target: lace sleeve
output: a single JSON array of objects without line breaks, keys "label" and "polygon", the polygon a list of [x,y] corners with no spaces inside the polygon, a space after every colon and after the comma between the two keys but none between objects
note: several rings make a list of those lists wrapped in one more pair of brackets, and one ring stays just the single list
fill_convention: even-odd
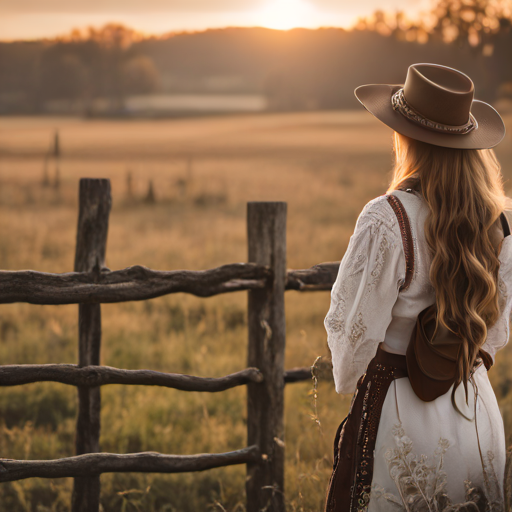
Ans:
[{"label": "lace sleeve", "polygon": [[400,231],[396,217],[384,195],[369,202],[362,211],[357,221],[355,229],[340,265],[338,275],[331,292],[331,305],[324,322],[327,333],[327,340],[332,355],[333,369],[336,391],[340,393],[353,393],[359,378],[365,371],[368,363],[375,354],[378,345],[383,339],[392,317],[391,313],[399,292],[399,288],[405,277],[405,259]]}]

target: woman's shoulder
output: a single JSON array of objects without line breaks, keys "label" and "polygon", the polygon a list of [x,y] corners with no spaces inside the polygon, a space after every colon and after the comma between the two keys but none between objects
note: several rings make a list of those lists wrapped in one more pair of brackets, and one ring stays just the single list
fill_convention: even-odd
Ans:
[{"label": "woman's shoulder", "polygon": [[400,190],[393,190],[386,194],[378,196],[366,203],[359,217],[358,222],[370,222],[379,224],[383,224],[389,229],[400,234],[400,230],[397,215],[397,204],[391,197],[397,198],[400,202],[400,207],[403,207],[408,217],[414,217],[421,204],[421,199],[415,194]]},{"label": "woman's shoulder", "polygon": [[363,208],[359,216],[378,217],[383,214],[393,213],[393,211],[388,198],[388,194],[383,194],[368,201]]},{"label": "woman's shoulder", "polygon": [[424,198],[420,192],[410,189],[403,190],[401,189],[397,189],[389,192],[387,195],[392,195],[399,199],[402,204],[406,210],[416,211],[423,206],[426,206],[426,202]]},{"label": "woman's shoulder", "polygon": [[398,199],[400,203],[400,209],[404,209],[406,215],[409,220],[413,232],[418,231],[423,231],[422,227],[429,210],[427,203],[421,192],[410,189],[405,190],[393,190],[388,194]]},{"label": "woman's shoulder", "polygon": [[407,190],[395,189],[372,199],[364,207],[362,212],[366,211],[370,213],[379,213],[383,211],[393,211],[391,205],[392,199],[391,201],[392,196],[400,200],[404,207],[407,205],[418,205],[423,204],[424,200],[420,193],[409,189]]},{"label": "woman's shoulder", "polygon": [[400,229],[395,211],[388,197],[388,194],[383,194],[372,199],[365,204],[357,220],[356,229],[370,225],[385,228],[389,233],[401,238]]}]

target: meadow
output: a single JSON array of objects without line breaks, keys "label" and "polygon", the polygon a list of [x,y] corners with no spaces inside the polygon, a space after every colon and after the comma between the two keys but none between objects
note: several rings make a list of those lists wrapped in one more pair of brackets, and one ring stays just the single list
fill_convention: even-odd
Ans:
[{"label": "meadow", "polygon": [[[31,269],[62,273],[73,269],[79,177],[105,177],[112,181],[113,201],[107,250],[107,266],[114,270],[137,264],[160,270],[212,268],[223,264],[246,261],[246,201],[279,200],[288,202],[288,268],[306,268],[321,262],[341,260],[359,212],[367,201],[386,191],[392,162],[391,131],[363,111],[335,111],[141,121],[14,117],[0,118],[0,268],[6,270]],[[239,292],[207,299],[178,294],[147,301],[102,306],[103,323],[102,364],[129,369],[141,368],[218,377],[245,368],[247,344],[247,293]],[[187,393],[163,388],[107,386],[102,388],[102,451],[123,453],[142,451],[182,454],[228,451],[246,446],[245,388],[235,388],[219,394]],[[351,396],[336,395],[332,381],[319,381],[316,400],[312,381],[286,387],[286,499],[289,512],[321,512],[331,468],[333,434],[348,410]],[[244,465],[182,475],[106,474],[101,477],[103,511],[179,512],[214,511],[243,512],[245,471]],[[73,455],[77,398],[75,388],[49,382],[0,389],[0,455],[7,459],[49,459]],[[14,304],[0,306],[0,364],[31,363],[77,363],[78,306],[41,306]],[[289,291],[286,296],[286,368],[311,365],[318,356],[329,357],[323,321],[329,306],[329,292],[301,293]],[[72,479],[32,479],[0,485],[0,509],[12,512],[58,512],[68,510],[72,488]],[[508,443],[512,445],[512,347],[502,349],[490,374],[506,424]],[[59,132],[62,151],[59,188],[53,187],[54,162],[48,163],[50,186],[42,186],[44,160],[56,128]],[[512,193],[512,111],[505,116],[509,132],[498,150],[509,197]],[[147,196],[151,181],[155,202]]]}]

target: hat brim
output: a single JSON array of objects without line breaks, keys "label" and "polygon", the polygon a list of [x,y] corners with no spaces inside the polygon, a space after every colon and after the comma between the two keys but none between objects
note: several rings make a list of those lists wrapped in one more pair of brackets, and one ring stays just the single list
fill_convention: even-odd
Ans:
[{"label": "hat brim", "polygon": [[501,142],[505,135],[505,126],[500,115],[491,105],[478,100],[474,100],[471,107],[471,112],[477,121],[479,127],[466,134],[458,134],[437,132],[421,126],[393,109],[391,101],[391,96],[404,85],[372,84],[361,86],[355,89],[354,93],[363,106],[375,117],[398,133],[414,139],[438,146],[465,149],[486,149],[494,147]]}]

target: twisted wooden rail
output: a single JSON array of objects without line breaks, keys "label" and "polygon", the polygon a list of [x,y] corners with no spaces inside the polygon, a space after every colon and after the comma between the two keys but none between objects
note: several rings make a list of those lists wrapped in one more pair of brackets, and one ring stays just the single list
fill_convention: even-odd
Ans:
[{"label": "twisted wooden rail", "polygon": [[[184,292],[200,297],[209,297],[220,294],[238,291],[264,289],[272,275],[271,270],[267,267],[251,263],[234,263],[212,269],[200,271],[179,270],[175,271],[157,271],[138,265],[121,270],[113,271],[106,268],[90,272],[46,273],[29,270],[25,271],[0,271],[0,303],[9,303],[20,302],[50,305],[106,303],[146,300],[173,293]],[[339,263],[324,263],[308,269],[287,271],[286,290],[309,291],[330,290],[337,274]]]},{"label": "twisted wooden rail", "polygon": [[242,449],[230,452],[211,454],[183,455],[166,455],[154,452],[145,452],[130,454],[93,453],[53,460],[22,460],[0,459],[0,482],[5,482],[35,477],[44,478],[83,477],[96,477],[100,474],[114,472],[139,472],[174,473],[204,471],[208,469],[257,461],[260,456],[258,446],[250,446]]},{"label": "twisted wooden rail", "polygon": [[50,381],[76,386],[94,387],[112,384],[131,385],[160,386],[186,391],[209,392],[219,392],[251,382],[260,382],[264,379],[262,374],[257,368],[250,368],[219,378],[208,378],[179,374],[165,373],[149,370],[127,370],[104,366],[91,366],[81,367],[69,364],[48,364],[44,365],[12,365],[0,366],[0,386],[13,386],[37,382]]},{"label": "twisted wooden rail", "polygon": [[[121,369],[105,366],[90,366],[82,367],[70,364],[46,364],[40,365],[8,365],[0,366],[0,386],[15,386],[38,382],[56,382],[73,386],[88,387],[97,387],[111,384],[130,385],[158,386],[193,392],[218,392],[253,382],[258,383],[264,380],[263,374],[256,368],[248,368],[229,375],[217,378],[210,378],[170,373],[166,373],[149,370],[131,370]],[[291,369],[284,373],[284,383],[290,383],[311,379],[311,371],[309,367]]]}]

